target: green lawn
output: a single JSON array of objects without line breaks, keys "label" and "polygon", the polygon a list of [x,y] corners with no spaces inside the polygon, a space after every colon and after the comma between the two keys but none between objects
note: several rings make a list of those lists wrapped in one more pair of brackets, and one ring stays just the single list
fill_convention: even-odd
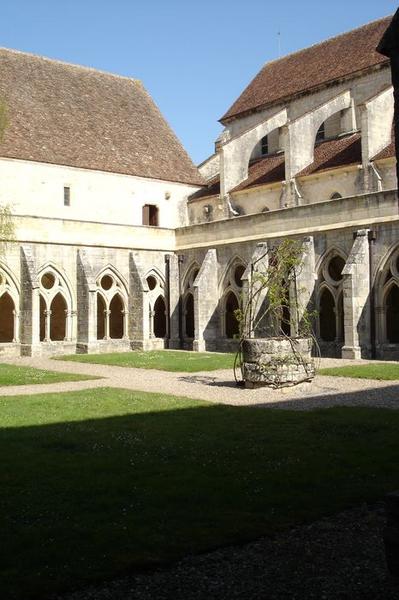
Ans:
[{"label": "green lawn", "polygon": [[230,543],[239,543],[364,502],[381,499],[385,493],[399,487],[399,411],[363,408],[336,408],[305,412],[213,405],[193,400],[121,390],[97,389],[69,393],[0,398],[1,511],[0,586],[3,598],[23,600],[45,598],[47,594],[116,576],[132,570]]},{"label": "green lawn", "polygon": [[45,384],[70,381],[78,381],[83,380],[96,379],[96,377],[90,376],[49,371],[28,367],[18,366],[7,364],[0,364],[0,386],[24,385],[39,384]]},{"label": "green lawn", "polygon": [[373,364],[359,365],[350,365],[339,367],[321,369],[318,373],[324,375],[343,377],[362,378],[380,380],[399,380],[399,363],[371,363]]},{"label": "green lawn", "polygon": [[155,369],[178,372],[188,372],[209,371],[219,369],[228,369],[233,368],[234,358],[234,354],[196,352],[165,350],[158,351],[137,351],[118,353],[91,355],[74,355],[58,357],[56,359],[126,367],[132,367],[148,369]]}]

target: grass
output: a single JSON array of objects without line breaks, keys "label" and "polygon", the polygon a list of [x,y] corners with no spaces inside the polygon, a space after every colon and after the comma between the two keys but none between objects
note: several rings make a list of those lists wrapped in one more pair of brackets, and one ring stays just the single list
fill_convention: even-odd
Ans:
[{"label": "grass", "polygon": [[97,379],[97,377],[82,375],[48,371],[29,367],[18,366],[6,364],[0,364],[0,387],[5,386],[43,384],[47,384],[61,382],[86,380],[93,379]]},{"label": "grass", "polygon": [[350,365],[339,367],[321,369],[318,374],[341,377],[361,378],[379,380],[399,380],[399,363],[371,363],[373,364],[359,365]]},{"label": "grass", "polygon": [[231,543],[239,543],[335,512],[347,507],[382,498],[384,493],[399,488],[399,411],[364,408],[338,408],[304,412],[224,406],[164,395],[102,388],[68,393],[0,398],[0,499],[1,505],[0,588],[6,600],[40,598],[70,588],[79,588],[91,582],[114,577],[135,569]]},{"label": "grass", "polygon": [[131,367],[147,369],[156,369],[177,372],[187,372],[210,371],[220,369],[233,369],[234,354],[213,353],[166,350],[160,350],[158,351],[137,351],[117,353],[90,355],[73,355],[58,357],[56,359],[63,360],[126,367]]}]

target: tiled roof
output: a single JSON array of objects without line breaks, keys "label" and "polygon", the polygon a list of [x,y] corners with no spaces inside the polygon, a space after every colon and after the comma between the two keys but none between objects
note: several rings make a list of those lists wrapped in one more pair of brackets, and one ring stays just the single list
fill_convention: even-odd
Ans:
[{"label": "tiled roof", "polygon": [[315,173],[348,165],[357,164],[361,164],[362,160],[361,149],[361,135],[358,133],[331,140],[327,140],[316,145],[314,151],[314,162],[301,171],[297,176],[298,177],[309,175]]},{"label": "tiled roof", "polygon": [[206,185],[201,189],[197,191],[188,198],[189,202],[220,194],[220,176],[218,175],[208,181]]},{"label": "tiled roof", "polygon": [[285,162],[284,153],[280,153],[278,154],[266,156],[255,161],[249,165],[248,174],[248,178],[233,189],[232,192],[239,191],[261,185],[265,185],[285,180]]},{"label": "tiled roof", "polygon": [[[230,191],[235,192],[240,191],[257,186],[270,184],[276,182],[285,180],[285,167],[284,154],[280,153],[278,154],[265,156],[250,163],[248,170],[248,178]],[[218,175],[209,181],[207,186],[191,195],[189,201],[194,201],[220,194],[220,177]]]},{"label": "tiled roof", "polygon": [[286,100],[297,94],[310,92],[326,84],[343,78],[347,78],[372,67],[389,63],[388,59],[377,52],[376,47],[392,18],[391,16],[373,22],[310,47],[266,64],[221,119],[222,124],[230,119],[280,101]]},{"label": "tiled roof", "polygon": [[390,144],[387,146],[380,152],[375,156],[374,155],[373,160],[380,160],[389,158],[394,157],[396,156],[395,147],[395,131],[393,127],[392,131],[392,135]]},{"label": "tiled roof", "polygon": [[171,129],[152,100],[139,81],[16,51],[0,49],[0,100],[5,104],[7,111],[7,125],[3,139],[0,143],[0,156],[5,157],[29,160],[193,184],[203,184],[203,179]]}]

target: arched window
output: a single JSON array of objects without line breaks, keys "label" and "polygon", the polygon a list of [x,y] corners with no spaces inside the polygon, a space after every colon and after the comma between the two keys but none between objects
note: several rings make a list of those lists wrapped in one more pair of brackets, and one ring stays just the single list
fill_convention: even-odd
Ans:
[{"label": "arched window", "polygon": [[109,305],[109,337],[112,339],[122,339],[124,335],[124,304],[122,298],[117,292],[113,297]]},{"label": "arched window", "polygon": [[220,287],[220,298],[219,310],[221,318],[221,335],[228,339],[234,339],[239,335],[240,331],[239,321],[237,319],[237,315],[236,311],[240,308],[240,301],[242,294],[243,282],[242,278],[245,272],[246,268],[239,257],[232,259],[226,269],[225,275],[222,279]]},{"label": "arched window", "polygon": [[66,329],[67,307],[66,301],[61,293],[57,293],[54,297],[51,303],[50,308],[51,313],[50,322],[50,339],[54,341],[63,341],[66,337]]},{"label": "arched window", "polygon": [[331,356],[336,356],[342,346],[344,339],[344,315],[343,292],[343,272],[346,262],[343,256],[336,251],[331,250],[323,262],[319,274],[318,322],[320,341],[331,344],[324,349]]},{"label": "arched window", "polygon": [[321,294],[320,299],[319,319],[320,325],[320,336],[322,340],[327,342],[331,341],[335,341],[337,332],[336,326],[335,305],[334,297],[328,288],[324,288]]},{"label": "arched window", "polygon": [[154,336],[157,338],[164,338],[166,335],[166,308],[165,301],[162,295],[160,295],[155,302],[154,306],[153,325]]},{"label": "arched window", "polygon": [[0,343],[12,342],[14,339],[14,323],[15,305],[13,300],[9,293],[6,292],[1,295],[0,300]]},{"label": "arched window", "polygon": [[121,279],[110,267],[99,275],[97,279],[98,290],[97,293],[97,340],[122,339],[126,336],[127,328],[127,312],[125,307],[127,306],[127,295],[126,288]]},{"label": "arched window", "polygon": [[154,267],[146,277],[145,280],[147,287],[146,299],[148,300],[148,312],[149,334],[150,338],[164,339],[167,335],[167,314],[165,296],[165,285],[163,275],[156,269]]},{"label": "arched window", "polygon": [[5,268],[0,267],[0,343],[10,343],[18,341],[19,331],[19,292],[13,277]]},{"label": "arched window", "polygon": [[226,337],[230,339],[234,338],[239,335],[239,324],[235,313],[239,308],[239,304],[236,296],[234,292],[230,291],[227,295],[225,301],[225,329]]},{"label": "arched window", "polygon": [[57,341],[66,341],[72,338],[72,305],[70,289],[62,275],[52,267],[49,266],[43,269],[39,275],[40,291],[39,322],[39,329],[40,341],[44,342]]},{"label": "arched window", "polygon": [[340,193],[336,192],[334,192],[330,197],[331,200],[337,199],[341,199],[342,197],[342,195]]},{"label": "arched window", "polygon": [[200,270],[199,266],[195,262],[187,271],[183,281],[183,333],[186,338],[194,339],[195,335],[195,309],[194,292],[195,290],[194,285]]}]

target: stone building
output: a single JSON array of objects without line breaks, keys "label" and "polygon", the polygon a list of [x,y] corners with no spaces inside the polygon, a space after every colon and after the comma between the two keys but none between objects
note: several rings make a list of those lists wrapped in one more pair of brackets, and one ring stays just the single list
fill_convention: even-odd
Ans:
[{"label": "stone building", "polygon": [[399,355],[399,222],[393,134],[393,99],[389,61],[374,50],[390,19],[384,18],[301,51],[266,64],[222,118],[224,129],[215,146],[215,154],[196,169],[139,81],[4,49],[0,51],[0,100],[6,124],[0,147],[0,203],[12,207],[17,239],[7,245],[0,259],[0,350],[7,354],[89,352],[158,347],[226,350],[235,348],[237,327],[233,311],[239,306],[247,264],[267,247],[289,237],[302,241],[304,260],[300,283],[303,300],[317,309],[315,328],[324,355],[395,357]]}]

